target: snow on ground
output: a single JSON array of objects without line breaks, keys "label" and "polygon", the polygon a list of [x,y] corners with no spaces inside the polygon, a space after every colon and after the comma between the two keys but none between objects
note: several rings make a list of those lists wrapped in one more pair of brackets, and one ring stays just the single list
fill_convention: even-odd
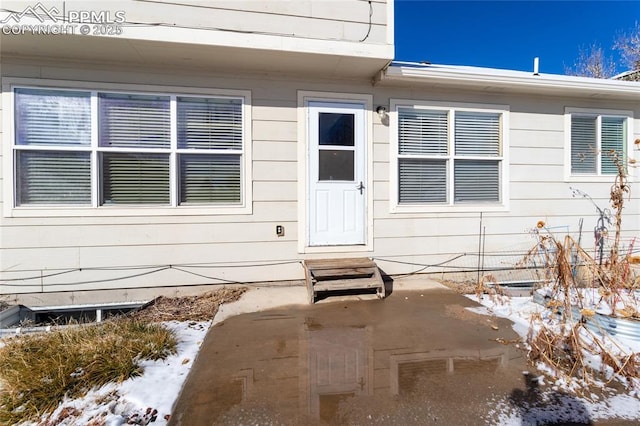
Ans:
[{"label": "snow on ground", "polygon": [[[501,425],[532,425],[563,422],[581,422],[588,423],[595,420],[618,418],[628,420],[640,420],[640,391],[637,387],[624,394],[609,392],[610,396],[599,396],[592,393],[589,398],[575,396],[570,390],[576,383],[568,383],[565,379],[557,378],[549,368],[543,365],[537,365],[540,376],[532,379],[540,385],[547,384],[545,392],[536,387],[522,393],[524,402],[518,411],[508,399],[495,401],[495,405],[488,416]],[[513,322],[513,329],[525,340],[529,332],[532,316],[537,316],[548,327],[559,327],[559,317],[549,309],[533,301],[533,297],[511,297],[496,295],[490,296],[484,295],[480,298],[475,294],[466,296],[484,306],[476,308],[467,308],[477,313],[507,318]],[[610,340],[611,346],[628,353],[640,351],[640,344],[636,341],[617,336],[615,341]],[[595,369],[601,366],[601,359],[592,360]],[[589,305],[594,309],[598,306]]]},{"label": "snow on ground", "polygon": [[119,426],[125,424],[145,425],[149,423],[159,426],[166,425],[174,403],[197,355],[200,346],[212,322],[167,322],[163,324],[174,332],[178,339],[177,353],[164,360],[141,362],[144,371],[142,376],[129,379],[119,384],[109,384],[88,393],[84,398],[73,400],[63,401],[58,408],[49,418],[57,425],[71,426],[90,425]]}]

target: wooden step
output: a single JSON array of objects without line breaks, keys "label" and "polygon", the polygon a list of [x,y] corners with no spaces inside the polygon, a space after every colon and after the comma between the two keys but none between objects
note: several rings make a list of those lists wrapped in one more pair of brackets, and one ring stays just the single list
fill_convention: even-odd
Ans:
[{"label": "wooden step", "polygon": [[379,270],[374,261],[368,258],[342,258],[338,259],[324,259],[308,260],[304,261],[306,283],[309,297],[309,303],[314,304],[318,292],[345,290],[370,289],[377,289],[377,293],[380,298],[384,298],[386,294],[383,280]]},{"label": "wooden step", "polygon": [[367,278],[373,276],[375,273],[375,267],[371,267],[367,268],[357,268],[319,269],[312,269],[312,274],[316,281],[339,279],[358,278]]},{"label": "wooden step", "polygon": [[340,279],[325,281],[318,282],[314,284],[314,289],[316,292],[323,291],[349,290],[354,288],[363,289],[378,288],[380,285],[378,281],[375,277],[368,279],[358,279],[356,283],[354,279]]}]

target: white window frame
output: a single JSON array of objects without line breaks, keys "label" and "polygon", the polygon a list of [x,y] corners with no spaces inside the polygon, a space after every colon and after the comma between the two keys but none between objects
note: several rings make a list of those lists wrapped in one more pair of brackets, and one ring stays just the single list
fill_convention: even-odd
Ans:
[{"label": "white window frame", "polygon": [[[602,174],[600,170],[602,154],[601,149],[601,125],[602,117],[626,118],[626,122],[627,140],[625,144],[625,154],[627,159],[631,158],[634,144],[633,111],[627,110],[599,109],[570,107],[565,107],[564,134],[564,176],[565,182],[613,182],[614,174]],[[571,155],[571,136],[572,116],[583,116],[594,117],[597,119],[596,124],[596,135],[598,155],[597,156],[597,172],[594,174],[572,174]],[[634,173],[632,168],[627,166],[629,180],[632,181]]]},{"label": "white window frame", "polygon": [[[4,78],[2,87],[3,93],[3,122],[7,124],[3,132],[4,214],[9,217],[82,216],[89,214],[93,216],[141,216],[248,214],[252,214],[252,145],[251,92],[247,90],[234,90],[146,85],[120,84],[15,78]],[[87,147],[79,146],[70,150],[91,152],[91,206],[55,205],[17,205],[16,195],[15,134],[15,88],[66,90],[91,92],[92,122],[91,145]],[[181,149],[177,147],[177,98],[181,96],[207,98],[230,98],[242,100],[243,128],[242,150],[233,152],[241,155],[241,204],[179,205],[177,168],[178,154],[185,153],[199,153],[218,154],[220,150],[203,150]],[[171,122],[171,141],[170,148],[107,148],[98,146],[97,99],[98,92],[164,96],[170,97]],[[161,153],[169,155],[170,169],[170,205],[99,205],[100,189],[98,182],[99,176],[98,153],[105,151],[119,153],[129,152],[144,153]],[[26,149],[61,151],[67,148],[41,146],[27,147],[20,145],[19,150]]]},{"label": "white window frame", "polygon": [[[453,103],[437,101],[428,101],[401,99],[391,99],[389,116],[390,146],[390,170],[389,174],[390,192],[390,213],[429,213],[452,212],[493,212],[508,211],[509,207],[509,105],[462,103]],[[446,157],[442,156],[432,158],[447,160],[447,203],[439,204],[422,203],[418,204],[399,204],[399,148],[398,131],[399,123],[398,108],[411,108],[435,111],[446,111],[448,115],[448,141],[449,153]],[[500,201],[496,203],[454,203],[453,168],[454,152],[454,126],[451,120],[454,111],[467,112],[496,113],[501,115],[500,138],[501,157],[477,157],[484,159],[500,160]]]}]

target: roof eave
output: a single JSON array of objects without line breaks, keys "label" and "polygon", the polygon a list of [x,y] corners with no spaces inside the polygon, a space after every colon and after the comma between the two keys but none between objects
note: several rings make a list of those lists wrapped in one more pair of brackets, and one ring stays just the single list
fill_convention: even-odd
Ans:
[{"label": "roof eave", "polygon": [[506,91],[537,94],[546,94],[598,98],[632,99],[636,100],[640,99],[640,83],[616,80],[604,80],[579,77],[572,77],[549,74],[529,75],[523,72],[518,76],[514,71],[510,76],[506,72],[501,74],[499,69],[496,73],[488,73],[484,69],[467,67],[429,67],[401,66],[393,65],[384,70],[379,79],[379,84],[390,83],[405,83],[439,86],[448,86],[474,88],[484,91],[491,91],[502,92]]}]

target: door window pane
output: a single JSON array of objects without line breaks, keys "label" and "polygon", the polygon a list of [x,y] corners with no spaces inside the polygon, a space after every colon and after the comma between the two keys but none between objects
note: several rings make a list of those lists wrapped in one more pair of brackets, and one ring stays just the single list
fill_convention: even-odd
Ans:
[{"label": "door window pane", "polygon": [[354,114],[334,113],[319,113],[319,145],[350,146],[354,146]]},{"label": "door window pane", "polygon": [[348,150],[319,150],[319,181],[354,181],[354,151]]}]

